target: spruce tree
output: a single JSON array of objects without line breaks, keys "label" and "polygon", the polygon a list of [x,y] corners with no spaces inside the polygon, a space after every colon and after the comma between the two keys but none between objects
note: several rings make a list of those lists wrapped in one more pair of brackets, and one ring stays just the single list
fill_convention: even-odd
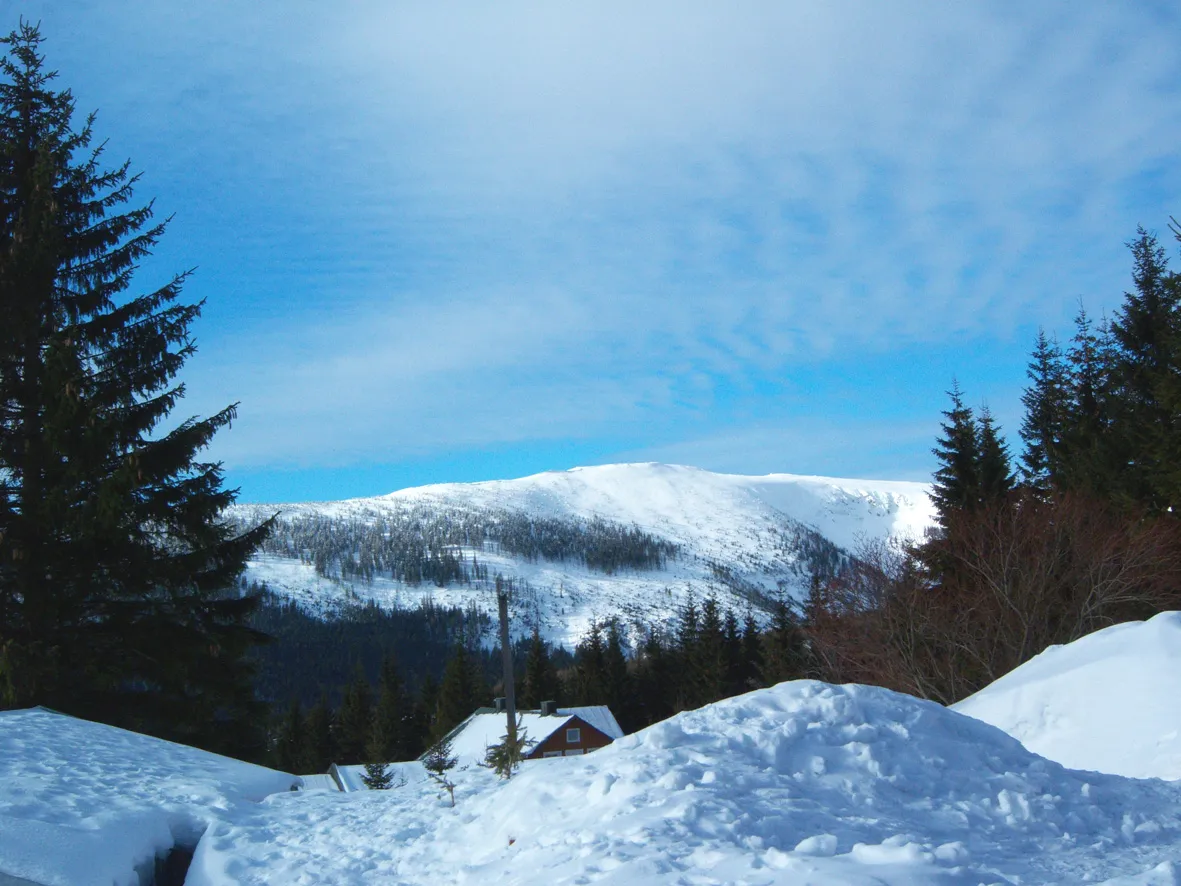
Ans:
[{"label": "spruce tree", "polygon": [[372,726],[372,690],[362,666],[358,662],[353,680],[345,689],[338,715],[339,735],[338,746],[342,762],[349,765],[364,762]]},{"label": "spruce tree", "polygon": [[377,702],[374,706],[369,740],[366,749],[366,759],[383,763],[408,760],[413,757],[414,745],[410,719],[411,715],[404,685],[393,656],[388,654],[382,665]]},{"label": "spruce tree", "polygon": [[326,773],[328,768],[334,761],[335,747],[331,728],[332,724],[332,716],[326,693],[322,693],[316,705],[310,709],[305,720],[303,745],[300,756],[300,773]]},{"label": "spruce tree", "polygon": [[1064,436],[1063,485],[1066,490],[1084,492],[1107,500],[1117,496],[1123,484],[1127,457],[1121,450],[1122,442],[1112,431],[1111,339],[1107,327],[1096,328],[1084,308],[1080,307],[1074,321],[1075,331],[1067,356],[1071,397]]},{"label": "spruce tree", "polygon": [[576,700],[583,705],[599,705],[608,703],[607,694],[607,663],[602,624],[593,620],[588,633],[576,649],[574,673]]},{"label": "spruce tree", "polygon": [[369,790],[388,790],[394,785],[394,775],[387,763],[378,761],[364,763],[361,780]]},{"label": "spruce tree", "polygon": [[649,629],[640,645],[637,656],[635,680],[635,688],[638,710],[638,725],[648,725],[667,718],[674,712],[677,688],[675,653],[669,649],[655,629]]},{"label": "spruce tree", "polygon": [[442,737],[473,713],[487,698],[488,692],[476,663],[462,641],[456,644],[453,654],[446,664],[439,689],[433,733],[436,738]]},{"label": "spruce tree", "polygon": [[556,700],[558,687],[557,674],[549,654],[548,646],[540,635],[539,630],[535,627],[532,634],[527,655],[525,672],[522,688],[522,703],[525,708],[538,709],[542,701]]},{"label": "spruce tree", "polygon": [[1004,501],[1013,490],[1015,485],[1015,478],[1012,472],[1009,452],[989,409],[985,406],[982,410],[977,425],[978,447],[978,473],[980,488],[980,501],[986,505]]},{"label": "spruce tree", "polygon": [[694,683],[693,687],[685,697],[686,704],[694,707],[713,702],[726,695],[727,653],[723,617],[716,599],[710,595],[702,604],[697,640],[689,659],[690,665],[689,671]]},{"label": "spruce tree", "polygon": [[745,691],[743,680],[743,644],[737,618],[732,610],[727,609],[724,621],[726,685],[725,691],[727,696],[733,695]]},{"label": "spruce tree", "polygon": [[972,410],[964,405],[961,392],[957,382],[948,394],[952,402],[951,408],[943,413],[946,419],[942,426],[943,435],[937,440],[937,446],[933,451],[940,464],[935,472],[932,493],[939,521],[946,529],[950,516],[956,512],[974,509],[979,504],[981,488],[978,427]]},{"label": "spruce tree", "polygon": [[302,713],[300,703],[297,699],[289,707],[276,733],[272,753],[275,768],[288,773],[298,774],[303,761],[302,751],[306,738],[305,722]]},{"label": "spruce tree", "polygon": [[451,807],[455,805],[454,791],[457,785],[449,776],[449,772],[456,766],[458,759],[452,752],[452,743],[445,733],[433,743],[423,757],[423,763],[429,777],[445,790],[449,797]]},{"label": "spruce tree", "polygon": [[1019,432],[1026,448],[1022,456],[1021,472],[1024,483],[1043,496],[1061,484],[1062,443],[1066,427],[1069,405],[1069,389],[1068,372],[1061,349],[1055,340],[1049,337],[1040,329],[1027,371],[1031,383],[1022,396],[1025,415]]},{"label": "spruce tree", "polygon": [[748,610],[744,618],[742,634],[742,658],[741,685],[743,691],[759,688],[763,685],[763,673],[764,667],[761,634],[758,623],[752,610]]},{"label": "spruce tree", "polygon": [[621,628],[617,620],[613,619],[608,624],[605,640],[604,653],[604,694],[603,703],[608,705],[625,731],[630,732],[637,728],[638,711],[635,703],[634,682],[628,669]]},{"label": "spruce tree", "polygon": [[763,678],[768,686],[784,681],[800,679],[806,676],[808,665],[807,641],[787,601],[779,600],[773,608],[771,625],[763,636],[764,641],[763,658],[764,663]]},{"label": "spruce tree", "polygon": [[1117,396],[1113,398],[1113,430],[1126,454],[1121,473],[1123,491],[1130,500],[1156,512],[1166,512],[1172,505],[1181,505],[1180,489],[1170,481],[1181,459],[1181,402],[1178,377],[1181,372],[1181,285],[1176,275],[1169,272],[1165,253],[1155,237],[1139,227],[1136,239],[1129,244],[1134,258],[1133,280],[1134,291],[1126,293],[1109,326],[1112,343],[1111,384]]},{"label": "spruce tree", "polygon": [[107,169],[93,135],[94,115],[75,128],[73,98],[44,67],[37,27],[24,23],[4,41],[0,65],[0,696],[0,706],[44,704],[62,711],[228,752],[239,722],[260,722],[245,654],[260,637],[244,623],[257,601],[231,590],[248,557],[266,535],[268,524],[238,535],[220,516],[236,494],[224,488],[220,464],[201,460],[200,453],[236,413],[233,405],[207,418],[165,424],[185,393],[175,377],[195,349],[189,331],[202,306],[180,301],[184,273],[147,294],[129,294],[135,270],[165,233],[150,204],[129,208],[137,179],[124,164]]}]

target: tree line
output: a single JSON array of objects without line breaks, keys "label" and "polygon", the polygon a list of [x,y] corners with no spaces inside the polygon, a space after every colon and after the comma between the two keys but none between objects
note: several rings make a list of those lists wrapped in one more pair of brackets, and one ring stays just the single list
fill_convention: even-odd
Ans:
[{"label": "tree line", "polygon": [[[878,683],[949,704],[967,696],[1053,644],[1066,643],[1107,625],[1181,607],[1181,278],[1171,270],[1157,237],[1141,228],[1131,243],[1132,285],[1111,317],[1097,322],[1080,309],[1066,343],[1040,331],[1031,354],[1020,434],[1023,450],[1015,461],[991,412],[966,406],[958,385],[953,387],[935,451],[939,466],[932,485],[939,525],[930,538],[912,546],[875,542],[857,553],[849,570],[820,587],[809,623],[809,640],[826,679]],[[1174,220],[1170,230],[1181,243],[1181,231]]]},{"label": "tree line", "polygon": [[[626,628],[616,619],[596,622],[572,653],[543,639],[538,630],[514,644],[515,679],[520,710],[538,709],[543,701],[556,701],[559,706],[608,705],[626,733],[634,731],[681,711],[789,679],[818,675],[800,616],[784,601],[776,605],[769,621],[762,628],[752,610],[741,617],[709,596],[700,602],[688,600],[671,627]],[[402,665],[411,644],[386,653],[376,676],[358,661],[345,685],[320,687],[311,708],[299,697],[286,704],[284,715],[272,722],[269,762],[282,769],[304,773],[324,771],[331,764],[383,763],[416,758],[475,711],[503,693],[499,648],[489,649],[455,638],[441,671],[415,675]]]}]

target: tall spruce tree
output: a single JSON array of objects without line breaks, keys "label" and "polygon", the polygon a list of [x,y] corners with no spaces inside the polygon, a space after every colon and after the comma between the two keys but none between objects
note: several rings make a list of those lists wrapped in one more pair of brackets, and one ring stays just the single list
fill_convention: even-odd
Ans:
[{"label": "tall spruce tree", "polygon": [[606,650],[602,623],[592,620],[589,631],[575,650],[574,680],[575,696],[580,705],[599,705],[608,703],[607,688],[608,679]]},{"label": "tall spruce tree", "polygon": [[1068,415],[1070,390],[1067,369],[1061,347],[1040,329],[1027,371],[1030,385],[1021,397],[1026,412],[1019,432],[1026,447],[1021,458],[1021,474],[1025,484],[1043,496],[1061,484],[1062,443]]},{"label": "tall spruce tree", "polygon": [[539,630],[535,627],[532,633],[526,660],[525,674],[522,686],[522,703],[525,708],[538,709],[542,701],[557,699],[558,685],[557,674],[549,654],[548,646],[541,636]]},{"label": "tall spruce tree", "polygon": [[487,701],[488,690],[478,664],[461,640],[457,644],[451,657],[446,664],[439,689],[433,732],[434,737],[439,740],[474,712],[479,706]]},{"label": "tall spruce tree", "polygon": [[943,413],[946,419],[942,426],[942,435],[933,451],[939,462],[932,487],[932,495],[940,523],[946,527],[950,517],[954,512],[974,509],[979,504],[981,489],[978,425],[971,409],[964,405],[961,390],[956,382],[948,395],[951,399],[951,408]]},{"label": "tall spruce tree", "polygon": [[295,700],[290,705],[276,732],[271,753],[274,767],[281,771],[297,774],[303,761],[303,750],[306,740],[306,724],[299,701]]},{"label": "tall spruce tree", "polygon": [[794,614],[786,601],[778,600],[773,608],[771,624],[763,636],[763,679],[768,686],[784,681],[800,679],[807,675],[809,658],[806,638]]},{"label": "tall spruce tree", "polygon": [[300,773],[325,773],[332,762],[336,750],[332,730],[332,715],[326,693],[321,693],[319,700],[309,711],[304,724],[304,739],[300,757]]},{"label": "tall spruce tree", "polygon": [[345,687],[338,715],[339,738],[337,743],[342,762],[346,764],[358,764],[366,761],[366,750],[371,733],[372,723],[372,689],[362,665],[357,663],[353,680]]},{"label": "tall spruce tree", "polygon": [[388,654],[383,662],[380,677],[377,702],[373,709],[372,723],[366,753],[366,761],[385,763],[410,760],[414,757],[415,745],[413,733],[412,713],[404,684],[393,656]]},{"label": "tall spruce tree", "polygon": [[233,405],[208,418],[163,424],[184,396],[174,378],[195,348],[188,332],[202,305],[180,302],[184,273],[145,295],[129,294],[135,270],[165,232],[149,205],[129,208],[136,180],[127,163],[107,169],[93,135],[94,115],[75,127],[75,100],[45,68],[38,28],[22,22],[4,41],[0,70],[0,706],[45,704],[63,711],[230,752],[227,736],[241,736],[240,721],[260,721],[245,653],[260,637],[244,624],[256,601],[230,591],[248,556],[266,536],[268,524],[238,535],[220,517],[236,494],[224,488],[220,465],[201,460],[200,453],[236,413]]},{"label": "tall spruce tree", "polygon": [[1181,505],[1181,488],[1173,482],[1181,456],[1181,388],[1178,377],[1181,372],[1181,280],[1168,270],[1166,255],[1155,236],[1140,228],[1129,246],[1133,255],[1133,292],[1127,292],[1109,325],[1113,348],[1111,369],[1114,413],[1113,429],[1126,454],[1121,473],[1123,491],[1131,501],[1159,513]]},{"label": "tall spruce tree", "polygon": [[603,655],[604,659],[604,704],[608,705],[625,731],[630,732],[638,728],[638,707],[636,703],[633,678],[628,668],[624,644],[623,632],[617,619],[612,619],[607,626]]},{"label": "tall spruce tree", "polygon": [[1107,326],[1101,325],[1098,330],[1082,306],[1074,318],[1075,331],[1067,355],[1070,389],[1069,412],[1064,435],[1062,477],[1064,489],[1079,491],[1107,499],[1117,496],[1123,481],[1127,455],[1121,452],[1122,440],[1112,433],[1111,339]]},{"label": "tall spruce tree", "polygon": [[1008,447],[1001,437],[999,429],[989,409],[986,405],[982,410],[977,424],[978,448],[978,471],[981,503],[990,504],[1002,501],[1014,490],[1015,482]]}]

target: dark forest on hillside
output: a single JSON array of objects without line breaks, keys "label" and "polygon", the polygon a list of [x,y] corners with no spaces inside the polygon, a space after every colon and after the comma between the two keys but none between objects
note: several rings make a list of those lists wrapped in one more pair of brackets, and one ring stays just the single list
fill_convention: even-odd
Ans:
[{"label": "dark forest on hillside", "polygon": [[[641,529],[597,518],[552,518],[499,509],[468,510],[441,506],[418,505],[392,512],[372,512],[346,517],[304,515],[279,520],[260,550],[312,564],[318,575],[365,581],[379,576],[412,584],[430,583],[439,586],[490,581],[488,569],[474,553],[469,557],[462,549],[500,553],[528,560],[577,563],[608,575],[624,569],[641,570],[661,569],[679,554],[679,546]],[[245,527],[268,513],[263,508],[249,518],[238,521]]]}]

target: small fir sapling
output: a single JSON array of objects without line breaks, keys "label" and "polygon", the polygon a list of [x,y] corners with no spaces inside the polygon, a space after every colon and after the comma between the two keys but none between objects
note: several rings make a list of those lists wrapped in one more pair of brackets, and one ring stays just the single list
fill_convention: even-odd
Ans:
[{"label": "small fir sapling", "polygon": [[387,790],[395,786],[393,773],[386,763],[372,762],[364,764],[364,773],[361,779],[369,790]]},{"label": "small fir sapling", "polygon": [[428,751],[423,761],[429,776],[447,792],[452,808],[455,804],[454,792],[456,785],[446,774],[457,764],[457,758],[451,754],[451,740],[445,736],[434,743]]},{"label": "small fir sapling", "polygon": [[529,749],[536,743],[527,736],[521,724],[522,718],[518,714],[515,735],[504,734],[500,742],[487,748],[485,758],[482,765],[492,769],[503,779],[509,779],[520,765]]}]

